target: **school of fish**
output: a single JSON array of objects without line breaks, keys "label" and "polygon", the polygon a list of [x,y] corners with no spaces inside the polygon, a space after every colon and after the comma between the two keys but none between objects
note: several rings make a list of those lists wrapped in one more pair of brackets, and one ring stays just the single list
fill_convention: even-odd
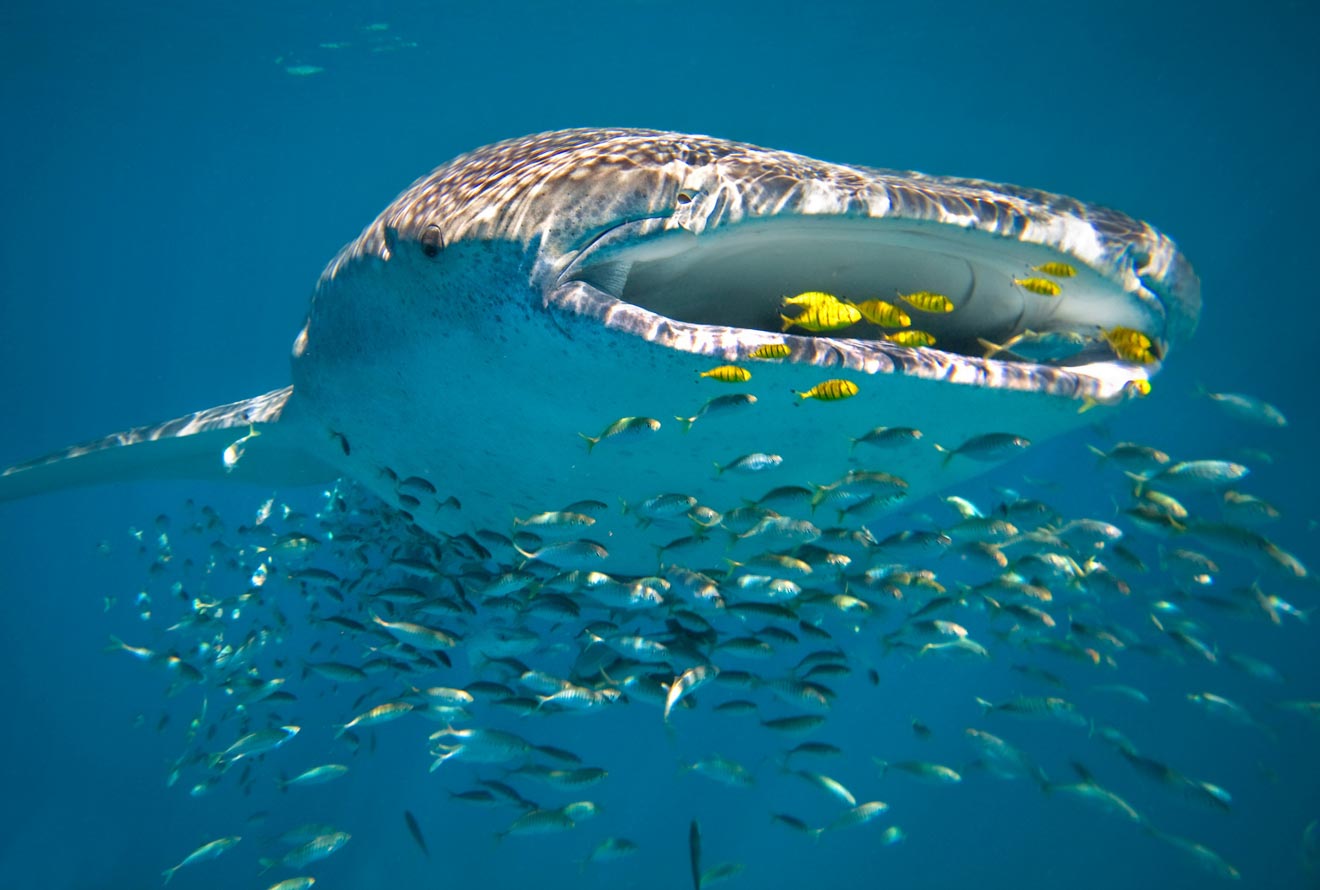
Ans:
[{"label": "school of fish", "polygon": [[[378,734],[409,736],[430,761],[427,780],[448,791],[452,806],[489,810],[495,841],[515,845],[525,835],[563,834],[562,856],[588,870],[634,855],[645,842],[613,833],[617,818],[589,798],[614,769],[538,739],[538,727],[573,715],[603,722],[622,709],[648,709],[673,737],[696,721],[728,721],[758,735],[778,753],[756,761],[739,750],[654,751],[696,795],[705,781],[738,791],[788,781],[819,789],[821,809],[810,813],[771,807],[766,824],[805,838],[802,856],[823,855],[810,843],[842,831],[873,830],[877,847],[903,843],[902,811],[880,799],[895,782],[921,782],[951,802],[963,783],[1011,781],[1145,833],[1211,877],[1239,879],[1231,857],[1150,818],[1126,799],[1143,782],[1219,814],[1238,810],[1236,793],[1179,766],[1179,752],[1136,736],[1155,695],[1135,685],[1152,662],[1167,663],[1186,688],[1179,706],[1209,734],[1233,724],[1274,738],[1320,726],[1320,705],[1271,666],[1269,651],[1237,651],[1218,642],[1233,622],[1262,622],[1288,632],[1306,629],[1315,599],[1315,580],[1302,561],[1266,533],[1281,511],[1247,488],[1249,467],[1235,460],[1169,453],[1139,442],[1093,444],[1097,478],[1117,508],[1070,516],[1051,506],[1046,486],[1025,479],[977,498],[949,495],[923,512],[873,513],[904,498],[905,481],[880,469],[894,449],[935,449],[951,460],[999,461],[1029,451],[1030,440],[997,430],[960,442],[932,443],[915,427],[853,430],[851,468],[829,484],[769,484],[758,502],[708,505],[683,492],[663,492],[633,505],[583,501],[440,541],[411,525],[408,512],[443,508],[435,480],[393,477],[401,510],[341,483],[307,511],[273,497],[240,523],[195,504],[131,534],[150,578],[136,597],[108,605],[132,630],[117,626],[106,651],[127,654],[163,678],[173,713],[192,708],[180,741],[165,781],[195,798],[269,783],[287,791],[341,780],[371,756]],[[940,705],[963,713],[962,732],[937,734],[919,714],[909,716],[911,745],[899,751],[827,742],[833,717],[895,670],[976,669],[990,660],[1012,666],[1018,690]],[[290,827],[275,840],[242,842],[243,825],[162,866],[165,882],[204,872],[209,861],[248,847],[257,873],[332,872],[332,857],[352,839],[349,827],[313,822]],[[785,298],[784,325],[821,333],[864,322],[915,336],[908,311],[935,317],[958,309],[943,295],[920,292],[854,304],[820,291]],[[649,577],[612,575],[607,547],[590,536],[599,517],[617,510],[673,533]],[[1268,428],[1287,425],[1278,409],[1248,395],[1204,393],[1232,419]],[[1124,361],[1158,362],[1152,341],[1139,332],[1116,328],[1077,339],[1107,342]],[[1050,752],[1034,744],[1033,721],[1070,728],[1069,767],[1043,766]],[[778,454],[710,455],[714,474],[760,474],[779,467]],[[586,453],[609,438],[653,433],[662,421],[638,414],[583,435]],[[1252,709],[1214,690],[1228,671],[1249,677],[1276,706]],[[1037,294],[1056,297],[1076,269],[1049,262],[1014,283]],[[693,822],[692,880],[697,889],[740,878],[745,862],[699,868],[700,837]],[[304,697],[330,695],[341,713],[338,725],[313,727],[298,714]],[[802,400],[835,401],[857,394],[856,382],[834,378],[797,393]],[[683,425],[755,400],[749,394],[717,395]],[[756,370],[727,364],[701,374],[716,383],[745,384]],[[431,856],[420,819],[406,811],[401,821],[422,855]],[[336,752],[332,760],[294,757],[314,734]],[[687,546],[722,542],[720,558],[690,565]],[[315,640],[297,652],[282,645],[294,625],[313,628]],[[1128,722],[1097,720],[1098,701],[1127,707]],[[270,890],[311,887],[316,877],[299,873],[268,885]],[[1028,333],[987,350],[1030,354]],[[1315,823],[1309,824],[1302,849],[1316,862]],[[782,359],[783,352],[763,346],[757,360]]]}]

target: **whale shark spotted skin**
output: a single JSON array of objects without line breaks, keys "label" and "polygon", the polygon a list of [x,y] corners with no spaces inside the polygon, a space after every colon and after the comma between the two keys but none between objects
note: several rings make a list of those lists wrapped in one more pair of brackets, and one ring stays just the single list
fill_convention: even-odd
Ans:
[{"label": "whale shark spotted skin", "polygon": [[[854,469],[882,470],[906,479],[909,501],[985,469],[986,461],[947,460],[929,442],[953,448],[979,433],[1008,432],[1038,441],[1091,420],[1078,408],[1122,404],[1159,367],[1120,361],[1099,334],[1119,326],[1145,332],[1161,357],[1194,331],[1200,308],[1199,281],[1172,241],[1143,222],[1073,199],[1019,187],[838,164],[709,137],[636,129],[557,131],[503,142],[458,157],[411,185],[329,263],[316,286],[306,324],[294,342],[291,387],[154,426],[138,428],[16,466],[0,475],[0,500],[69,486],[146,478],[221,478],[284,486],[348,477],[411,515],[417,525],[436,534],[513,530],[512,519],[587,501],[610,505],[586,535],[609,552],[599,568],[621,572],[654,572],[662,545],[693,534],[692,521],[640,522],[636,506],[659,494],[678,494],[725,512],[782,485],[826,484]],[[781,329],[782,297],[818,290],[859,302],[924,290],[946,295],[958,308],[940,316],[914,312],[913,325],[935,336],[935,348],[900,347],[866,324],[831,335]],[[1061,361],[1035,365],[1002,352],[987,360],[981,341],[1002,343],[1027,332],[1079,333],[1086,347]],[[926,444],[876,454],[851,440],[880,425],[918,427]],[[1075,268],[1055,296],[1039,294],[1017,283],[1051,261]],[[829,403],[797,395],[830,378],[856,383],[857,396]],[[622,417],[654,418],[660,428],[586,443]],[[783,458],[760,473],[716,472],[715,467],[756,452]],[[418,476],[436,487],[435,502],[400,501],[398,480]],[[751,370],[751,380],[733,386],[701,377],[700,372],[730,362]],[[756,402],[702,413],[711,398],[739,391]],[[787,344],[789,356],[773,362],[749,357],[766,344]],[[738,540],[709,533],[714,555]],[[837,520],[824,508],[812,519],[823,528]]]}]

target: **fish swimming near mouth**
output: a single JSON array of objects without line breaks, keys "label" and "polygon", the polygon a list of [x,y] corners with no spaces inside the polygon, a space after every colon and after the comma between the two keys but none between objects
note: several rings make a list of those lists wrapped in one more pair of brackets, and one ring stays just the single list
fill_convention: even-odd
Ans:
[{"label": "fish swimming near mouth", "polygon": [[[713,138],[637,129],[580,129],[513,139],[458,157],[411,185],[329,263],[315,289],[307,322],[294,342],[291,387],[101,439],[10,468],[0,475],[0,501],[76,485],[150,478],[222,479],[284,485],[352,478],[437,536],[492,529],[511,535],[510,517],[562,510],[577,502],[638,503],[664,493],[682,493],[718,513],[789,482],[822,484],[860,468],[851,441],[879,425],[920,428],[928,441],[956,442],[1001,429],[1037,442],[1091,420],[1079,406],[1119,404],[1140,391],[1176,342],[1192,334],[1200,311],[1199,281],[1173,242],[1147,225],[1110,210],[1026,188],[836,164]],[[826,334],[780,333],[784,296],[821,290],[856,303],[919,291],[945,294],[955,309],[922,320],[940,348],[904,348],[866,324]],[[590,529],[614,573],[653,572],[657,547],[692,534],[693,520],[641,523],[613,509]],[[757,398],[743,409],[706,415],[687,433],[672,419],[645,437],[611,437],[589,451],[582,438],[626,417],[679,418],[696,414],[711,396],[699,373],[722,362],[755,368],[741,390]],[[884,455],[884,470],[906,479],[908,498],[939,489],[984,469],[916,446]],[[983,356],[982,341],[1005,343],[1026,332],[1075,332],[1088,344],[1062,361],[1040,364]],[[1125,362],[1112,351],[1102,333],[1119,327],[1141,331],[1160,347],[1156,365]],[[710,474],[711,462],[750,452],[781,455],[773,474]],[[1068,264],[1077,274],[1057,280],[1058,295],[1042,296],[1013,284],[1050,264]],[[854,383],[857,396],[828,403],[795,395],[833,378]],[[757,357],[781,343],[788,356],[771,362]]]}]

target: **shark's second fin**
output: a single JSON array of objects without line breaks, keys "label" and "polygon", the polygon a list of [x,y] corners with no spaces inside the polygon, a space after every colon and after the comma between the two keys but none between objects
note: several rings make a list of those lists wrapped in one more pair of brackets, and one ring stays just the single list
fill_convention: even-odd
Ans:
[{"label": "shark's second fin", "polygon": [[279,422],[294,388],[286,387],[254,398],[209,409],[157,425],[136,428],[59,451],[0,472],[0,502],[71,487],[146,479],[232,480],[260,484],[297,485],[328,481],[340,474],[301,445],[302,426]]}]

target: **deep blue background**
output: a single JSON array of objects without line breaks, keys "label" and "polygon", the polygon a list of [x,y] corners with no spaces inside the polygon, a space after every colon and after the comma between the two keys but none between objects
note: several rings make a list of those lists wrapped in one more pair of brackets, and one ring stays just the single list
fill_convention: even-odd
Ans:
[{"label": "deep blue background", "polygon": [[[563,126],[634,125],[703,132],[837,160],[1028,184],[1120,208],[1171,233],[1199,270],[1207,303],[1198,337],[1175,355],[1151,398],[1131,408],[1106,432],[1157,444],[1185,457],[1219,457],[1244,444],[1269,449],[1275,463],[1256,466],[1251,488],[1286,509],[1278,540],[1316,565],[1316,472],[1314,226],[1320,66],[1313,57],[1317,20],[1309,3],[818,3],[322,4],[42,3],[19,1],[0,9],[0,379],[4,383],[0,466],[102,433],[266,391],[288,381],[287,354],[320,267],[409,181],[457,153],[500,138]],[[128,659],[100,654],[109,633],[132,631],[131,612],[102,613],[102,596],[130,600],[140,580],[125,535],[196,489],[145,485],[66,494],[0,507],[0,692],[0,886],[151,887],[159,871],[208,838],[239,832],[252,810],[299,806],[299,818],[350,823],[355,841],[316,871],[322,887],[471,885],[684,886],[684,826],[695,812],[706,826],[709,859],[749,862],[743,881],[790,887],[827,872],[830,884],[1030,886],[1199,885],[1206,875],[1129,825],[1022,785],[981,780],[948,790],[887,779],[879,791],[912,837],[904,847],[878,849],[878,831],[842,834],[811,848],[764,821],[770,806],[711,785],[672,782],[674,758],[651,710],[634,708],[601,733],[591,722],[564,721],[547,730],[626,775],[600,792],[610,809],[590,830],[633,836],[643,854],[580,879],[569,861],[590,847],[586,837],[514,839],[499,854],[489,840],[501,817],[449,806],[412,733],[379,732],[381,751],[341,783],[261,801],[219,796],[194,800],[162,780],[178,739],[130,727],[138,712],[152,725],[164,706],[159,679]],[[1140,684],[1164,703],[1123,724],[1145,749],[1235,791],[1233,815],[1194,810],[1107,762],[1109,783],[1168,829],[1211,845],[1241,869],[1250,887],[1301,886],[1301,828],[1320,813],[1314,727],[1276,714],[1269,700],[1320,697],[1312,631],[1251,623],[1220,635],[1277,662],[1292,678],[1286,694],[1243,679],[1146,661],[1119,679]],[[859,751],[918,757],[905,720],[918,713],[944,737],[930,751],[957,762],[971,693],[1005,696],[1014,688],[999,664],[978,683],[956,666],[922,670],[892,666],[880,691],[857,687],[863,711],[833,718]],[[1113,512],[1077,436],[1038,450],[1028,471],[1064,481],[1058,500],[1101,517]],[[1192,393],[1196,383],[1268,396],[1293,422],[1281,433],[1235,426]],[[1207,719],[1180,699],[1201,687],[1237,696],[1281,728],[1280,742]],[[175,879],[179,886],[255,886],[255,844]],[[1057,726],[1011,726],[1061,772],[1082,741]],[[374,21],[417,47],[371,53],[362,26]],[[427,826],[434,860],[421,860],[402,826],[405,807]],[[202,497],[249,511],[257,493],[217,490]],[[831,768],[857,784],[874,784],[867,760]],[[276,57],[327,69],[311,78],[287,75]],[[701,725],[683,739],[683,757],[701,751]],[[804,812],[821,801],[789,784],[774,799],[800,793]],[[92,555],[103,538],[117,545],[109,559]]]}]

